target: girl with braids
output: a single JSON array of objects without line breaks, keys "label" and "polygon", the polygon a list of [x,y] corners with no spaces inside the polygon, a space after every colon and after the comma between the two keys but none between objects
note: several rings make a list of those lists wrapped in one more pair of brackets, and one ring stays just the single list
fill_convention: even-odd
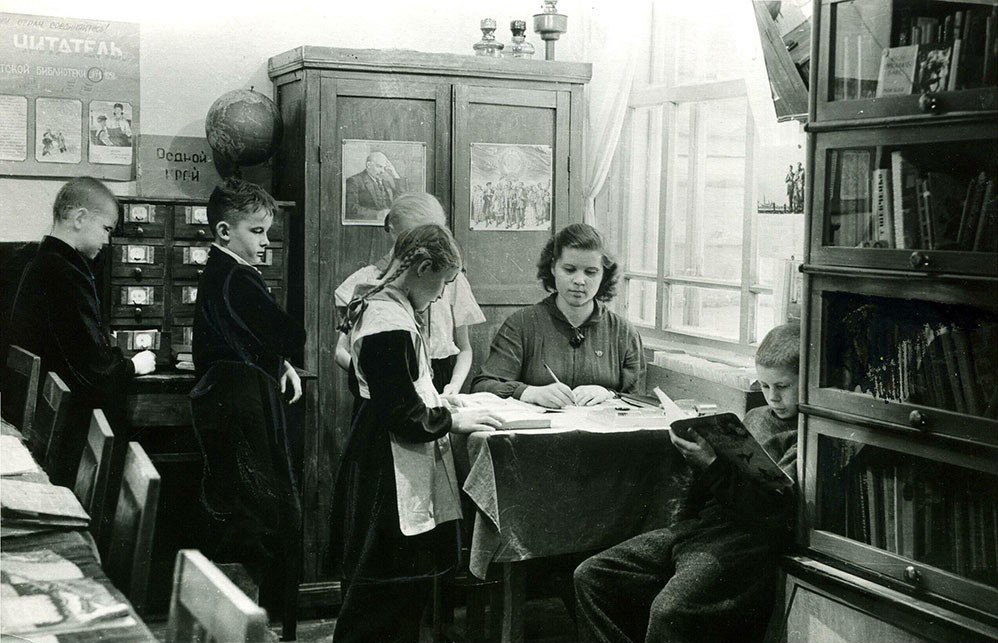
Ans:
[{"label": "girl with braids", "polygon": [[487,412],[451,410],[434,389],[426,344],[417,320],[419,314],[438,298],[462,268],[459,250],[449,231],[437,225],[423,225],[402,233],[395,243],[392,261],[380,282],[358,287],[340,330],[348,335],[351,360],[361,400],[341,464],[333,498],[333,532],[340,541],[333,549],[343,572],[343,600],[334,634],[335,642],[417,642],[421,612],[431,596],[432,578],[456,566],[460,549],[458,522],[461,516],[458,485],[448,434],[497,429],[500,420]]}]

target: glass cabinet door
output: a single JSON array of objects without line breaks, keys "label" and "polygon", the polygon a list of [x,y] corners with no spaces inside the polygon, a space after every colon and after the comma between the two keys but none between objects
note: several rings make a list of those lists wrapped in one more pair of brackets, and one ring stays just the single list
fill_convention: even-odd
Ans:
[{"label": "glass cabinet door", "polygon": [[813,507],[811,547],[845,558],[925,592],[937,593],[991,613],[998,600],[998,454],[979,449],[947,450],[926,442],[915,442],[869,433],[858,427],[820,418],[808,418],[809,442],[815,468],[808,472],[814,484],[807,487],[814,495],[808,505]]},{"label": "glass cabinet door", "polygon": [[998,10],[990,2],[937,0],[825,0],[820,17],[820,61],[818,101],[818,120],[828,120],[995,110],[998,106],[994,44],[987,23],[998,19]]},{"label": "glass cabinet door", "polygon": [[[813,281],[811,313],[820,331],[818,358],[810,363],[808,402],[813,405],[891,423],[900,428],[998,445],[998,318],[995,285],[971,283],[945,289],[931,283],[897,279],[818,278]],[[971,305],[957,303],[959,296],[978,303]]]},{"label": "glass cabinet door", "polygon": [[815,195],[820,196],[823,222],[812,230],[813,262],[931,272],[953,272],[998,276],[998,128],[966,126],[944,128],[923,126],[900,130],[852,132],[819,135],[816,150]]}]

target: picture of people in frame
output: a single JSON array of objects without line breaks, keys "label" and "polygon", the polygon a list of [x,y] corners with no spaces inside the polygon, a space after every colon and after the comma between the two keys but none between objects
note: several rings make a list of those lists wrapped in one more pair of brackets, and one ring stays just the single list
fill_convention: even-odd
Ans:
[{"label": "picture of people in frame", "polygon": [[92,101],[89,105],[89,161],[93,163],[116,164],[131,164],[134,138],[132,123],[132,107],[130,103],[111,101]]},{"label": "picture of people in frame", "polygon": [[550,230],[552,217],[552,150],[551,146],[473,143],[471,150],[471,206],[470,229],[475,230],[531,231]]},{"label": "picture of people in frame", "polygon": [[79,100],[39,97],[36,102],[35,155],[37,161],[48,163],[79,163],[82,156],[80,126],[82,104]]},{"label": "picture of people in frame", "polygon": [[425,192],[426,178],[426,144],[422,142],[407,141],[344,140],[342,146],[343,199],[342,212],[342,224],[347,225],[383,225],[385,216],[394,198],[405,192]]}]

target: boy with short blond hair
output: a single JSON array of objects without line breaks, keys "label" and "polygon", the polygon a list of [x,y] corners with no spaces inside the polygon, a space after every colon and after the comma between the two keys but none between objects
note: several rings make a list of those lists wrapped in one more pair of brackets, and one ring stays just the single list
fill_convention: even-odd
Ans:
[{"label": "boy with short blond hair", "polygon": [[[738,642],[758,640],[763,636],[772,607],[778,579],[778,556],[791,538],[795,512],[794,488],[779,491],[768,488],[716,455],[711,445],[693,431],[686,440],[672,431],[669,437],[693,470],[673,523],[669,527],[637,536],[586,560],[575,572],[580,641],[607,643],[683,641]],[[757,375],[768,405],[750,410],[744,418],[745,427],[787,474],[796,479],[798,378],[801,328],[795,324],[784,324],[768,332],[756,354]]]}]

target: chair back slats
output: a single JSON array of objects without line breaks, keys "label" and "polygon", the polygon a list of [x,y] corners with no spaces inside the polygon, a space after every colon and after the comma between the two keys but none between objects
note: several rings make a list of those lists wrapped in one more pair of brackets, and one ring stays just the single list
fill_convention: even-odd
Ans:
[{"label": "chair back slats", "polygon": [[34,420],[30,429],[22,432],[32,453],[47,472],[51,473],[51,467],[58,459],[61,441],[68,415],[71,396],[69,388],[59,376],[53,372],[48,372],[42,385],[42,392],[38,398]]},{"label": "chair back slats", "polygon": [[213,564],[197,550],[180,550],[177,555],[166,639],[168,643],[186,643],[196,641],[240,642],[251,641],[265,641],[270,638],[267,630],[268,620],[266,611],[257,605]]},{"label": "chair back slats", "polygon": [[16,345],[11,345],[6,360],[4,389],[2,397],[0,411],[3,417],[21,431],[22,435],[28,435],[33,423],[40,379],[41,363],[40,357]]},{"label": "chair back slats", "polygon": [[146,605],[150,564],[160,485],[160,476],[141,446],[131,442],[126,453],[121,485],[113,520],[105,566],[108,576],[126,595],[141,615],[145,611]]},{"label": "chair back slats", "polygon": [[114,439],[110,426],[103,412],[98,409],[93,411],[87,437],[76,473],[73,491],[91,518],[90,529],[95,538],[100,541],[99,532],[105,501],[106,490],[111,464],[111,455]]}]

